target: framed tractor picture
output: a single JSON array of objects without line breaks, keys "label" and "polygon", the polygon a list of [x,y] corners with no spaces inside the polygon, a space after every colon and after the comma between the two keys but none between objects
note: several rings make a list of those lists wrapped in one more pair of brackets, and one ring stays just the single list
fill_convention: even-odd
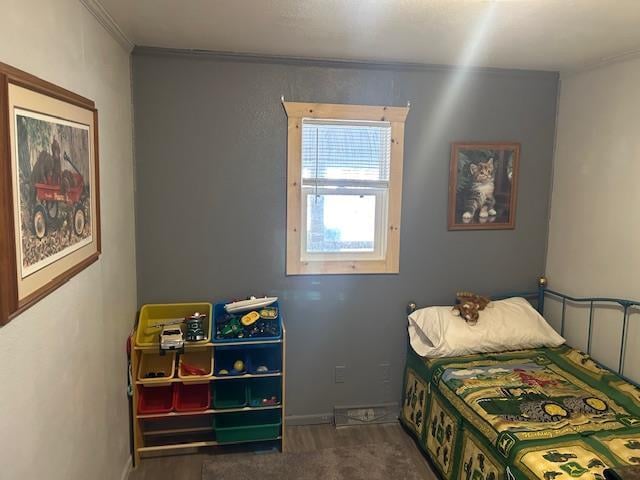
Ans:
[{"label": "framed tractor picture", "polygon": [[3,150],[2,215],[3,228],[2,241],[2,313],[0,323],[5,323],[12,316],[39,300],[97,259],[100,251],[97,111],[93,102],[8,66],[0,65],[2,120],[0,124],[0,143],[8,146]]}]

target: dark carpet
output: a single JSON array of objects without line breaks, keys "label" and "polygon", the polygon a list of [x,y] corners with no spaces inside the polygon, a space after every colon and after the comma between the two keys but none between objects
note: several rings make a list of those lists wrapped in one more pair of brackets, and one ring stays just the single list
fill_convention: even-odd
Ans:
[{"label": "dark carpet", "polygon": [[394,444],[381,443],[379,444],[368,444],[356,447],[332,448],[306,453],[270,453],[258,455],[222,455],[204,464],[202,472],[202,480],[372,480],[421,480],[411,457]]}]

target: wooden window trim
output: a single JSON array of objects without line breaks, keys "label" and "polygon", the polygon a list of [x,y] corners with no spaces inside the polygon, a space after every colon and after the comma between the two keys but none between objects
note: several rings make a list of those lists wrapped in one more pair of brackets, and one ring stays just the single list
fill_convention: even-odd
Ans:
[{"label": "wooden window trim", "polygon": [[[399,274],[400,225],[401,215],[404,133],[405,121],[410,107],[373,106],[290,102],[282,102],[288,118],[287,165],[287,198],[286,275],[335,274]],[[302,164],[302,118],[345,120],[389,121],[391,126],[391,156],[388,199],[388,228],[385,260],[358,260],[354,261],[334,260],[301,261],[301,244]]]}]

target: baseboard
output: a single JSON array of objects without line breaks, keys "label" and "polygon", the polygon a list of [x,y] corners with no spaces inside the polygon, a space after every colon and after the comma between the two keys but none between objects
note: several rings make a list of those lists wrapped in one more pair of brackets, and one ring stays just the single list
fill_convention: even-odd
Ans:
[{"label": "baseboard", "polygon": [[292,426],[310,425],[323,424],[328,424],[332,423],[334,417],[332,413],[324,413],[326,414],[303,415],[292,415],[286,417],[286,424]]},{"label": "baseboard", "polygon": [[125,463],[120,479],[121,480],[127,480],[132,469],[132,458],[130,455]]},{"label": "baseboard", "polygon": [[[330,424],[335,423],[335,418],[334,411],[330,413],[303,415],[290,415],[286,416],[286,424],[289,426],[300,426],[309,425]],[[342,407],[343,408],[371,408],[386,407],[388,411],[387,419],[388,423],[395,423],[399,417],[400,409],[399,405],[396,403],[389,403],[387,404],[377,404],[372,406]]]}]

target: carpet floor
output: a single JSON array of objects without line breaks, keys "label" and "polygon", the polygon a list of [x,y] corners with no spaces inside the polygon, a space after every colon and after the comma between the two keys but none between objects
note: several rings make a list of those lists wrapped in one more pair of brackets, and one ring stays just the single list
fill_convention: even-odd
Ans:
[{"label": "carpet floor", "polygon": [[312,452],[292,453],[268,453],[250,456],[222,455],[203,464],[202,480],[318,480],[387,480],[392,478],[396,480],[419,480],[423,478],[417,470],[411,456],[394,443],[377,443],[357,446],[324,449]]}]

